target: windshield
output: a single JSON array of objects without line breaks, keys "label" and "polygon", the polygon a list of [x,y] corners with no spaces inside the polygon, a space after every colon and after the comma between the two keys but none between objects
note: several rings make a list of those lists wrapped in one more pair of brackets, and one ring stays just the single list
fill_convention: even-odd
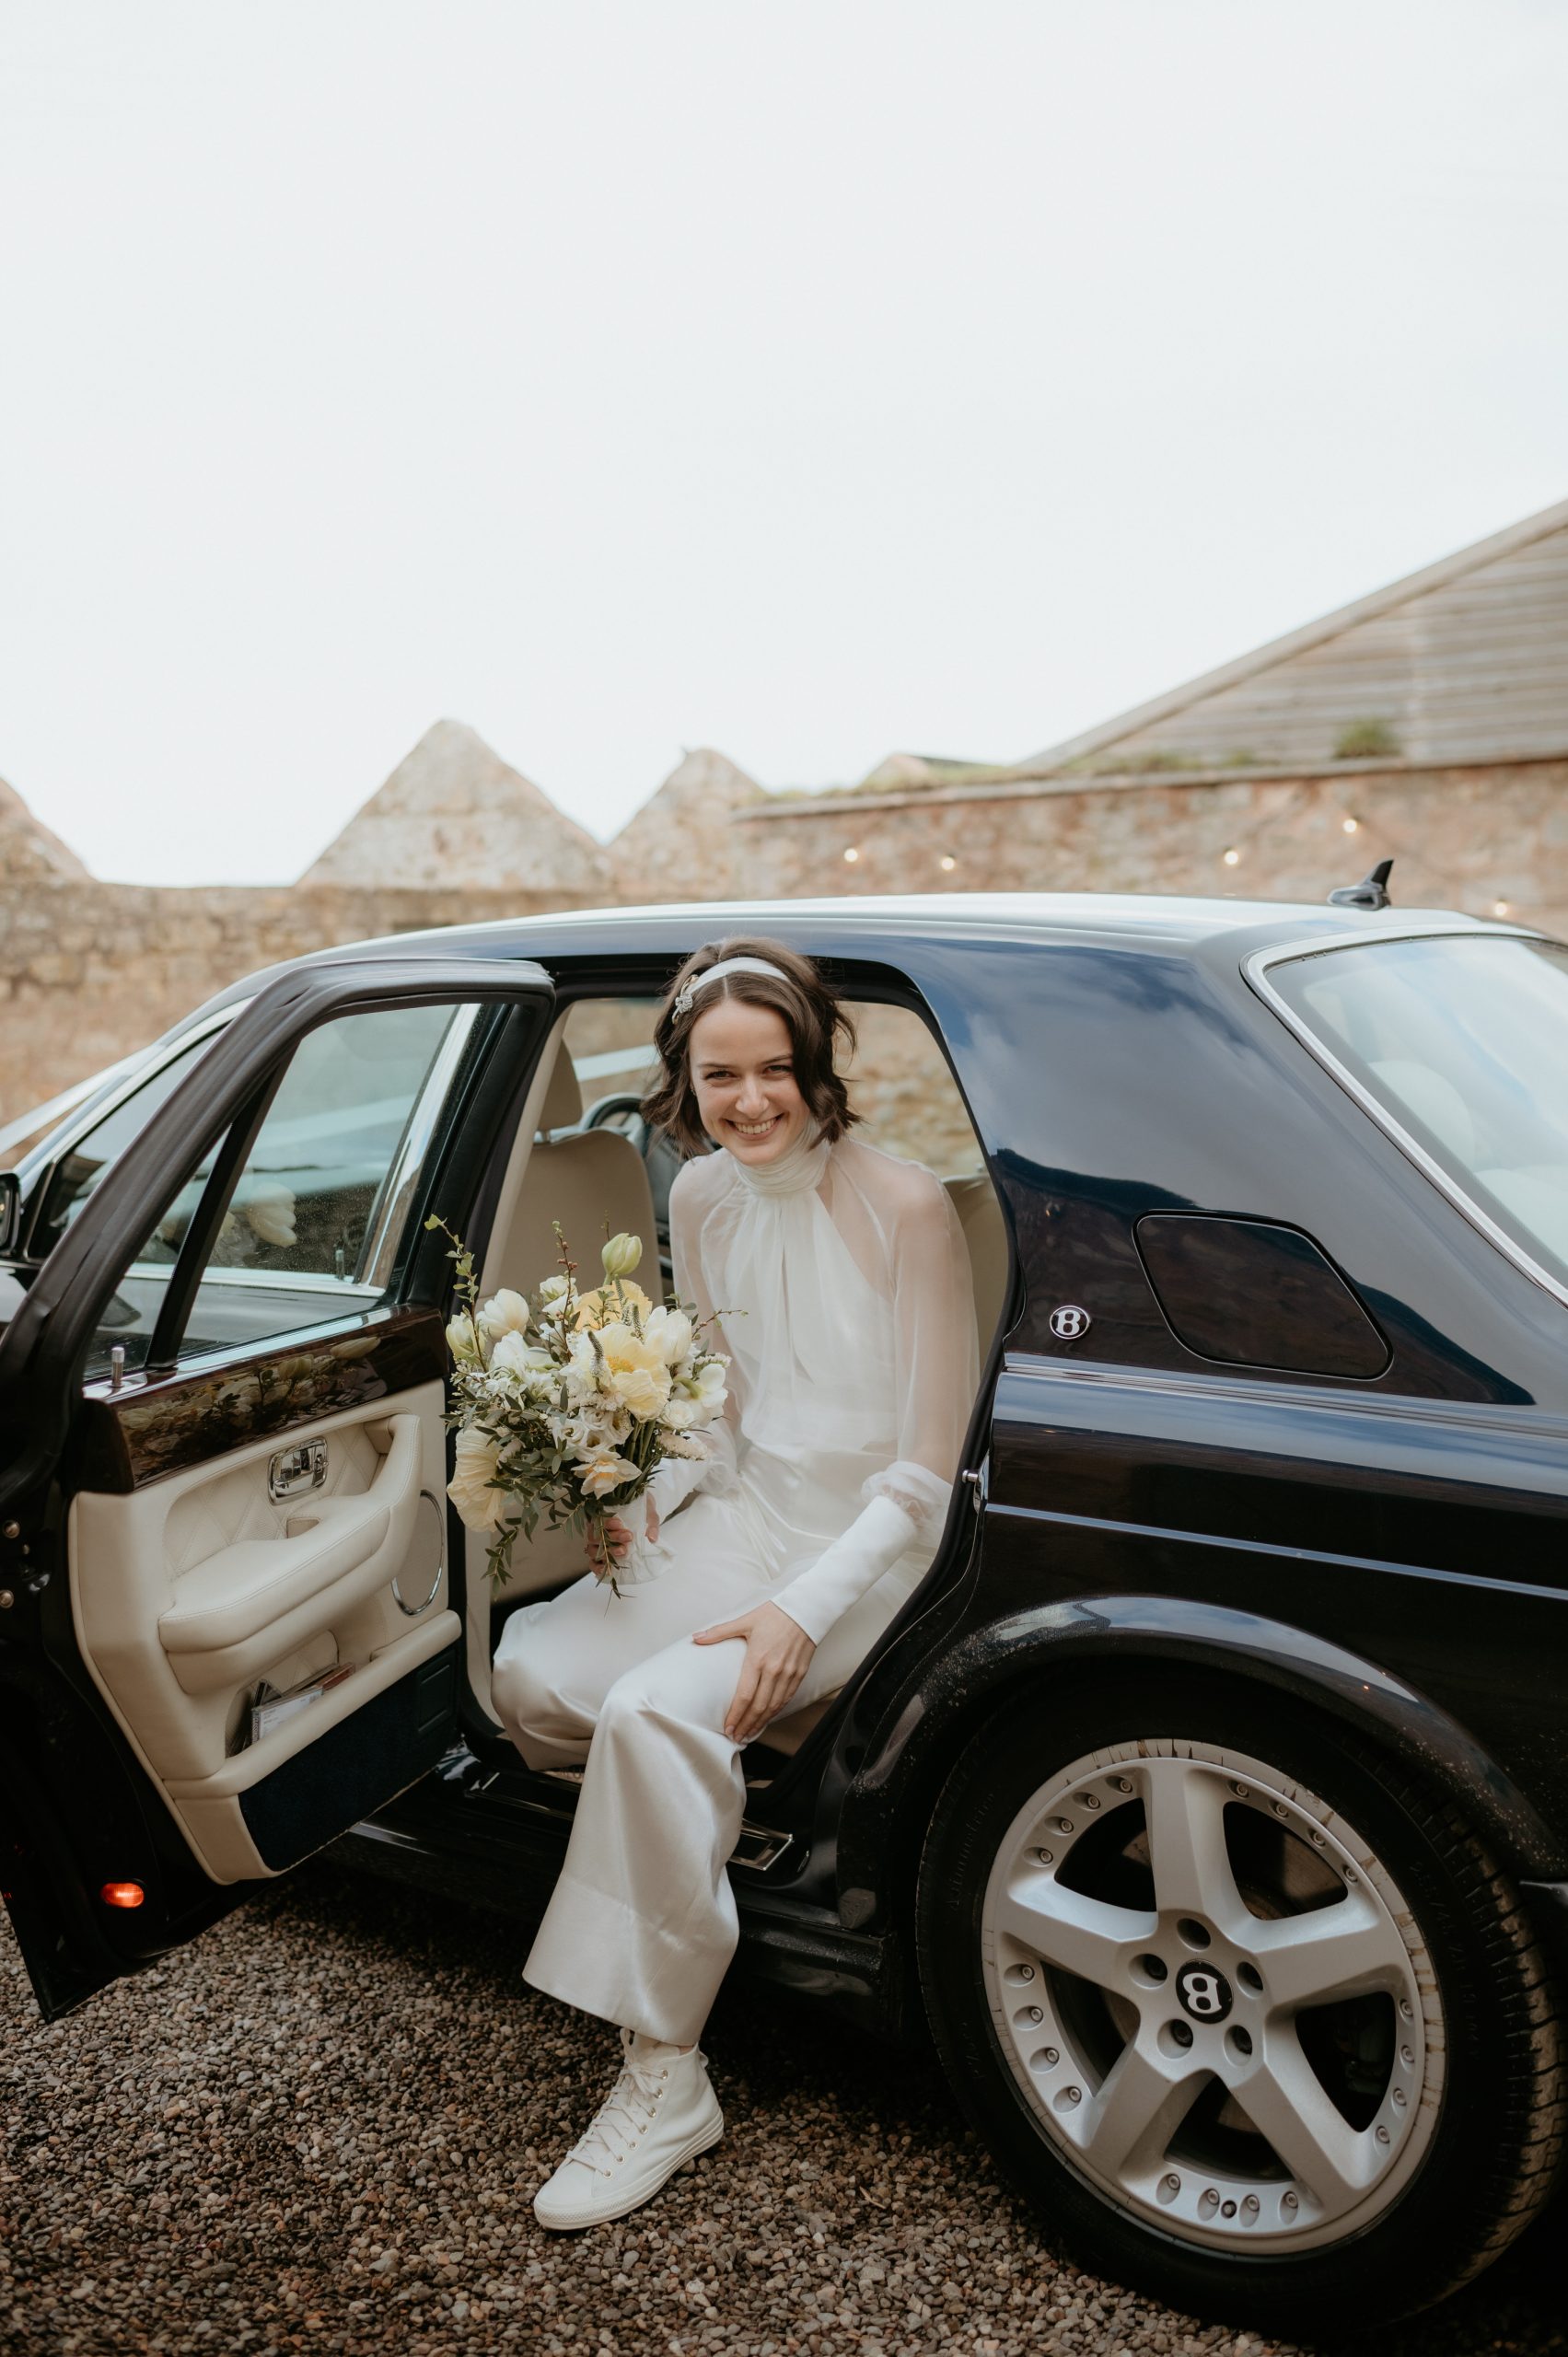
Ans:
[{"label": "windshield", "polygon": [[1451,936],[1362,944],[1271,966],[1268,980],[1306,1028],[1449,1178],[1454,1186],[1558,1283],[1568,1287],[1568,947],[1515,937]]}]

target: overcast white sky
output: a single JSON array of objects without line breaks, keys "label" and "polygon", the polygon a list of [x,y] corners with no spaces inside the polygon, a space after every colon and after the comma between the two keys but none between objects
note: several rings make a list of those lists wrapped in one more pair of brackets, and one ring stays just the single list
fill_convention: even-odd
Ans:
[{"label": "overcast white sky", "polygon": [[0,772],[100,875],[147,881],[292,879],[437,715],[464,718],[597,834],[611,834],[690,745],[715,743],[769,785],[853,780],[894,747],[992,759],[1024,755],[1568,493],[1568,4],[1539,0],[0,0]]}]

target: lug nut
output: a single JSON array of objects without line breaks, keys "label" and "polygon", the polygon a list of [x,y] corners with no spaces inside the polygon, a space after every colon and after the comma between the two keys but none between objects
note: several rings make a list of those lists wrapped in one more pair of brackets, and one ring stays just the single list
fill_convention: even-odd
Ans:
[{"label": "lug nut", "polygon": [[1163,2181],[1163,2188],[1167,2193],[1174,2195],[1180,2190],[1180,2179],[1178,2175],[1171,2173],[1166,2176]]},{"label": "lug nut", "polygon": [[1185,2050],[1191,2048],[1193,2041],[1193,2031],[1190,2024],[1183,2020],[1175,2020],[1170,2025],[1170,2035],[1175,2044]]},{"label": "lug nut", "polygon": [[1298,2208],[1298,2198],[1293,2190],[1287,2190],[1283,2198],[1282,2206],[1283,2210],[1290,2213],[1295,2213]]},{"label": "lug nut", "polygon": [[1376,2130],[1376,2139],[1380,2144],[1387,2145],[1390,2142],[1389,2130],[1380,2123]]},{"label": "lug nut", "polygon": [[1280,1802],[1275,1802],[1272,1805],[1272,1812],[1278,1818],[1285,1818],[1289,1813],[1285,1805]]},{"label": "lug nut", "polygon": [[1413,2020],[1413,2013],[1412,2008],[1408,1999],[1400,1999],[1399,2003],[1399,2009],[1401,2018],[1407,2021]]},{"label": "lug nut", "polygon": [[1115,1781],[1115,1788],[1123,1794],[1131,1794],[1134,1789],[1131,1780],[1125,1777],[1118,1777]]},{"label": "lug nut", "polygon": [[1031,1852],[1036,1862],[1043,1865],[1051,1865],[1053,1862],[1053,1852],[1048,1849],[1037,1848]]},{"label": "lug nut", "polygon": [[1060,2061],[1059,2049],[1048,2047],[1044,2051],[1044,2058],[1048,2067],[1054,2067]]},{"label": "lug nut", "polygon": [[1254,2222],[1260,2213],[1260,2202],[1257,2195],[1249,2195],[1241,2202],[1242,2213],[1249,2223]]},{"label": "lug nut", "polygon": [[1065,2091],[1065,2099],[1069,2105],[1076,2105],[1081,2099],[1081,2090],[1075,2086],[1069,2086]]},{"label": "lug nut", "polygon": [[1403,2045],[1400,2049],[1400,2061],[1407,2069],[1413,2068],[1414,2057],[1412,2049],[1407,2045]]},{"label": "lug nut", "polygon": [[1100,1805],[1098,1798],[1091,1793],[1083,1793],[1075,1796],[1076,1805],[1091,1811],[1098,1810]]},{"label": "lug nut", "polygon": [[1249,1787],[1241,1782],[1233,1780],[1230,1788],[1232,1792],[1237,1797],[1244,1799],[1249,1796]]},{"label": "lug nut", "polygon": [[1032,2023],[1040,2023],[1043,2018],[1043,2010],[1036,2005],[1031,2005],[1026,2009],[1026,2018]]},{"label": "lug nut", "polygon": [[1055,1820],[1057,1830],[1063,1834],[1070,1834],[1074,1829],[1071,1820],[1063,1817]]},{"label": "lug nut", "polygon": [[1026,1963],[1018,1968],[1018,1978],[1021,1982],[1028,1982],[1032,1980],[1035,1976],[1034,1966]]},{"label": "lug nut", "polygon": [[1396,2087],[1392,2092],[1392,2100],[1396,2108],[1402,2109],[1407,2106],[1407,2097],[1404,2089]]}]

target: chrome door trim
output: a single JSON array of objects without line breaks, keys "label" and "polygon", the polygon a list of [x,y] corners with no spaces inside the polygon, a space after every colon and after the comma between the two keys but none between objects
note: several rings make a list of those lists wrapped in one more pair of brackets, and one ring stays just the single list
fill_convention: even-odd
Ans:
[{"label": "chrome door trim", "polygon": [[418,1185],[431,1140],[479,1013],[479,1003],[453,999],[453,1018],[436,1052],[424,1087],[411,1110],[399,1145],[374,1205],[354,1283],[381,1295],[389,1281],[409,1205]]},{"label": "chrome door trim", "polygon": [[1257,994],[1308,1050],[1315,1059],[1423,1175],[1439,1190],[1469,1223],[1532,1281],[1562,1305],[1568,1306],[1568,1288],[1544,1267],[1467,1193],[1461,1185],[1405,1130],[1389,1109],[1350,1072],[1288,1004],[1269,979],[1272,968],[1349,949],[1375,946],[1392,940],[1467,938],[1537,940],[1558,946],[1552,937],[1535,929],[1474,922],[1434,927],[1429,924],[1357,932],[1307,944],[1295,944],[1257,951],[1242,962],[1243,976]]}]

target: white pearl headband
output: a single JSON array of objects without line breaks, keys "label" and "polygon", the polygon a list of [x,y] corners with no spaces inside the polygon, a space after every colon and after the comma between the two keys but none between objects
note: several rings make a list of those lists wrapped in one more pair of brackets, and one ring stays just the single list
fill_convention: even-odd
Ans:
[{"label": "white pearl headband", "polygon": [[743,955],[719,961],[688,981],[674,1000],[672,1013],[682,1016],[689,1011],[698,992],[720,978],[739,971],[751,971],[772,975],[788,981],[788,977],[776,966],[758,958]]}]

